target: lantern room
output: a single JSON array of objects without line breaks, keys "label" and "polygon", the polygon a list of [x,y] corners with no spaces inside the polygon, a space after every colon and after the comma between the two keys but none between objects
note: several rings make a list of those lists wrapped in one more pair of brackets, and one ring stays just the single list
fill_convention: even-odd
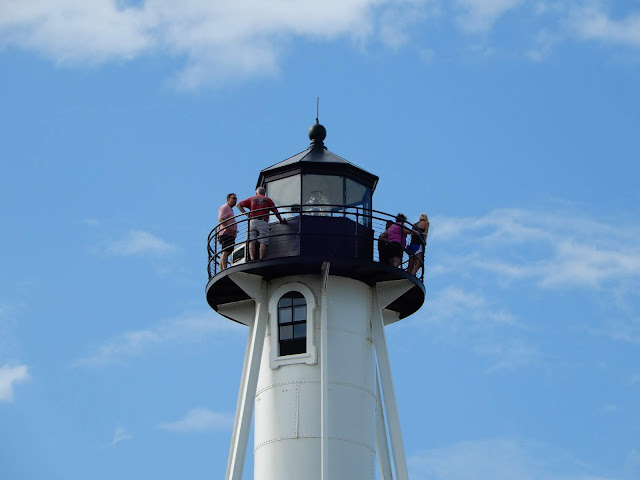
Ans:
[{"label": "lantern room", "polygon": [[264,186],[268,196],[279,206],[287,206],[291,211],[289,216],[294,216],[298,213],[319,216],[334,216],[341,213],[351,216],[356,215],[358,223],[366,227],[371,227],[372,195],[379,178],[342,158],[328,151],[323,142],[326,137],[326,129],[316,122],[309,130],[310,147],[302,152],[261,171],[257,186]]}]

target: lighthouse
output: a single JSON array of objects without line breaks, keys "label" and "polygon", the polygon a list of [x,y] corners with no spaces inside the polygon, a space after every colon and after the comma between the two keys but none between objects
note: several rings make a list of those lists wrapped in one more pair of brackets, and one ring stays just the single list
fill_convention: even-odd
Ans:
[{"label": "lighthouse", "polygon": [[395,215],[374,210],[373,196],[379,177],[330,152],[324,144],[326,129],[317,122],[309,129],[310,144],[304,151],[260,171],[257,183],[275,203],[286,223],[269,222],[268,235],[269,245],[262,259],[249,259],[248,218],[244,215],[236,216],[238,230],[228,268],[220,271],[218,264],[221,253],[216,234],[220,226],[213,228],[208,239],[208,282],[206,288],[207,303],[222,316],[249,327],[225,480],[242,480],[251,423],[254,416],[254,480],[375,480],[377,468],[383,480],[407,480],[408,474],[384,327],[415,313],[425,301],[424,267],[414,275],[379,259],[378,238]]}]

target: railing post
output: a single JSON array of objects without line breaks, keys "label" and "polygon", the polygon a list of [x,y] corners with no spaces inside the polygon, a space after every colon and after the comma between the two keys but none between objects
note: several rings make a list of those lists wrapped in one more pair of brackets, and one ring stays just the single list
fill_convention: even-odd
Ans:
[{"label": "railing post", "polygon": [[[358,235],[359,227],[358,229],[359,221],[359,210],[357,206],[355,209],[355,214],[356,220],[354,225],[355,229],[355,257],[359,259],[359,252],[358,248],[359,244],[358,239]],[[346,207],[345,210],[346,212]]]}]

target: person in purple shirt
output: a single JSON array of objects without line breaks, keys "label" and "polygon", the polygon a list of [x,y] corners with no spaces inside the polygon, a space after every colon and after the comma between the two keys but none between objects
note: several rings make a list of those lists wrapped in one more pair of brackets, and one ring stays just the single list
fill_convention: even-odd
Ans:
[{"label": "person in purple shirt", "polygon": [[237,202],[237,196],[233,193],[228,194],[226,203],[221,206],[218,213],[219,229],[217,235],[218,241],[222,250],[219,261],[220,270],[226,269],[229,255],[232,251],[237,233],[237,226],[234,214],[233,209]]},{"label": "person in purple shirt", "polygon": [[387,241],[388,239],[387,252],[390,258],[390,264],[395,267],[399,267],[401,265],[403,252],[406,245],[406,236],[411,233],[411,230],[404,226],[407,219],[405,215],[400,212],[396,217],[396,221],[388,228]]}]

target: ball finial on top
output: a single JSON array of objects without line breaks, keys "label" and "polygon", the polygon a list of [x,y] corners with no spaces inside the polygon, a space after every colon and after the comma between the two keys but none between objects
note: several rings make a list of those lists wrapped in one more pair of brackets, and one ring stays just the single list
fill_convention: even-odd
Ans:
[{"label": "ball finial on top", "polygon": [[316,123],[309,128],[308,133],[309,138],[312,144],[318,143],[322,144],[326,136],[326,131],[325,127],[320,124],[316,121]]}]

